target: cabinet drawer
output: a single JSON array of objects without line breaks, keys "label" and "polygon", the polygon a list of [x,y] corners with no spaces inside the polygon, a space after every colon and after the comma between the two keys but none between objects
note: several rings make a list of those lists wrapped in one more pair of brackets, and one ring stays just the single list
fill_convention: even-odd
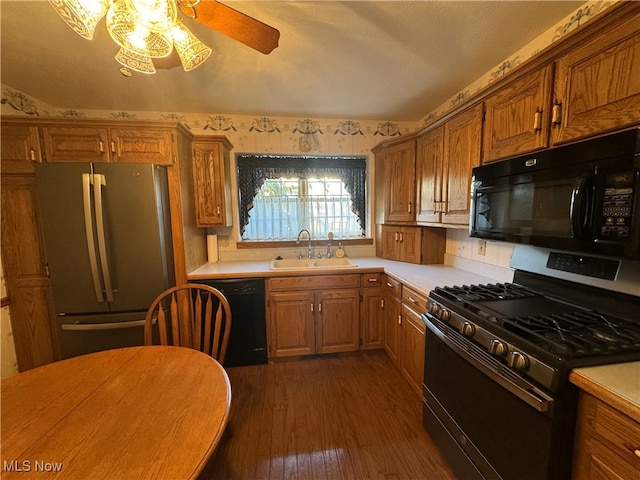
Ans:
[{"label": "cabinet drawer", "polygon": [[619,455],[635,465],[640,472],[640,458],[634,452],[640,448],[640,424],[622,414],[603,402],[595,401],[591,407],[594,415],[593,426],[594,436],[607,445]]},{"label": "cabinet drawer", "polygon": [[386,275],[383,275],[382,280],[382,285],[383,291],[393,295],[399,299],[401,296],[401,292],[402,286],[400,282]]},{"label": "cabinet drawer", "polygon": [[427,296],[414,290],[410,288],[405,285],[402,289],[402,303],[408,306],[414,310],[419,313],[423,313],[427,311]]},{"label": "cabinet drawer", "polygon": [[382,273],[371,273],[367,274],[361,274],[361,287],[378,287],[381,285],[381,281]]},{"label": "cabinet drawer", "polygon": [[360,285],[360,274],[349,274],[347,275],[329,275],[307,276],[278,277],[269,279],[269,291],[290,290],[306,290],[318,288],[358,288]]}]

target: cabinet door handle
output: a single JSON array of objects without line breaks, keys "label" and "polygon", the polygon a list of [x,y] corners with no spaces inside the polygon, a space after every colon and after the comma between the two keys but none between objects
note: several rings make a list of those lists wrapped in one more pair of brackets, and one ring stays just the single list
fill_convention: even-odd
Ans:
[{"label": "cabinet door handle", "polygon": [[635,449],[634,452],[634,454],[638,457],[640,457],[640,449]]},{"label": "cabinet door handle", "polygon": [[216,214],[219,215],[220,215],[221,211],[220,205],[217,205]]},{"label": "cabinet door handle", "polygon": [[562,113],[561,106],[562,108],[562,103],[557,100],[556,99],[552,108],[552,119],[551,119],[553,128],[558,127],[559,127],[561,122],[561,117]]},{"label": "cabinet door handle", "polygon": [[320,302],[318,305],[318,312],[321,313],[322,311],[322,305]]},{"label": "cabinet door handle", "polygon": [[111,150],[112,154],[116,154],[116,148],[115,141],[111,141]]},{"label": "cabinet door handle", "polygon": [[395,236],[395,241],[398,242],[399,240],[399,232],[396,231],[394,234]]},{"label": "cabinet door handle", "polygon": [[101,140],[99,140],[99,149],[100,153],[105,153],[104,146],[104,142]]},{"label": "cabinet door handle", "polygon": [[400,232],[399,235],[399,240],[401,244],[403,241],[403,232]]},{"label": "cabinet door handle", "polygon": [[400,313],[398,316],[398,325],[402,325],[402,316]]},{"label": "cabinet door handle", "polygon": [[314,305],[312,302],[310,305],[311,312],[314,312]]},{"label": "cabinet door handle", "polygon": [[412,202],[409,202],[408,205],[408,213],[411,214],[412,212]]},{"label": "cabinet door handle", "polygon": [[380,305],[381,309],[384,309],[385,307],[385,300],[383,299],[380,300]]},{"label": "cabinet door handle", "polygon": [[543,112],[541,108],[537,106],[534,116],[534,121],[533,132],[536,133],[540,133],[542,129],[541,127],[542,119],[542,114]]},{"label": "cabinet door handle", "polygon": [[36,161],[36,159],[35,152],[36,154],[36,149],[32,147],[30,150],[30,155],[31,161]]}]

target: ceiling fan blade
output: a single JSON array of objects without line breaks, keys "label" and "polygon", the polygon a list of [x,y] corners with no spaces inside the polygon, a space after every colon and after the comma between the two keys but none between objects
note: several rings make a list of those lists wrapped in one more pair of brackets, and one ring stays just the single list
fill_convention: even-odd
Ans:
[{"label": "ceiling fan blade", "polygon": [[186,7],[177,2],[182,12],[186,15],[192,17],[195,10],[195,19],[201,23],[242,43],[264,54],[268,54],[278,46],[280,31],[232,8],[213,0],[203,0],[194,7]]}]

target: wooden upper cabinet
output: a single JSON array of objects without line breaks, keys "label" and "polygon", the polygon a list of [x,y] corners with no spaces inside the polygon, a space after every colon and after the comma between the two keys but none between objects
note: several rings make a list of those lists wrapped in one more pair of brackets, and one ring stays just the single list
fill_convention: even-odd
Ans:
[{"label": "wooden upper cabinet", "polygon": [[415,221],[415,188],[416,183],[415,166],[415,140],[412,139],[389,147],[385,154],[386,193],[385,198],[385,222],[411,222]]},{"label": "wooden upper cabinet", "polygon": [[470,191],[472,168],[480,165],[482,118],[482,105],[479,104],[462,112],[454,117],[445,124],[444,147],[443,188],[443,203],[442,223],[467,224],[469,220],[470,202]]},{"label": "wooden upper cabinet", "polygon": [[71,127],[59,126],[43,126],[42,131],[44,144],[45,158],[46,162],[109,162],[109,137],[107,128],[87,127],[75,126]]},{"label": "wooden upper cabinet", "polygon": [[551,116],[551,94],[553,66],[549,65],[525,76],[508,83],[485,101],[485,118],[483,138],[483,163],[538,150],[549,146],[549,131]]},{"label": "wooden upper cabinet", "polygon": [[554,89],[554,104],[552,135],[552,144],[558,144],[620,129],[640,123],[640,8],[635,8],[633,13],[590,40],[582,44],[562,57],[557,61]]},{"label": "wooden upper cabinet", "polygon": [[199,227],[228,226],[232,224],[230,174],[230,153],[231,145],[225,136],[214,136],[206,137],[202,136],[194,138],[193,147],[193,168],[196,211],[196,222]]},{"label": "wooden upper cabinet", "polygon": [[176,154],[174,151],[174,132],[170,129],[115,129],[113,128],[109,130],[110,138],[110,150],[113,162],[141,163],[151,163],[159,165],[170,165],[175,163]]},{"label": "wooden upper cabinet", "polygon": [[418,184],[416,193],[417,197],[416,218],[418,222],[441,222],[440,207],[442,203],[442,186],[444,143],[444,127],[441,126],[417,138],[416,171]]},{"label": "wooden upper cabinet", "polygon": [[34,162],[42,162],[42,155],[38,133],[38,128],[34,126],[19,125],[3,122],[1,133],[1,164],[2,174],[34,173]]},{"label": "wooden upper cabinet", "polygon": [[174,135],[173,130],[169,128],[128,128],[124,127],[112,128],[106,125],[93,127],[73,126],[42,126],[45,155],[45,161],[50,162],[115,162],[138,163],[151,163],[159,165],[170,165],[174,163],[176,158]]}]

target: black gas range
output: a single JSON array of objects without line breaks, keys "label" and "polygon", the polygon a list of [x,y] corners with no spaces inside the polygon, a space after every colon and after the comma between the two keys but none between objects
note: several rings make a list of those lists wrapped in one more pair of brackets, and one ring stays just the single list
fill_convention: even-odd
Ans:
[{"label": "black gas range", "polygon": [[425,352],[424,423],[462,478],[501,479],[561,479],[570,477],[573,436],[577,403],[577,388],[569,383],[569,374],[572,368],[640,360],[640,262],[554,251],[519,245],[514,250],[511,266],[516,269],[512,283],[437,287],[430,294],[427,311],[423,316],[427,329]]}]

